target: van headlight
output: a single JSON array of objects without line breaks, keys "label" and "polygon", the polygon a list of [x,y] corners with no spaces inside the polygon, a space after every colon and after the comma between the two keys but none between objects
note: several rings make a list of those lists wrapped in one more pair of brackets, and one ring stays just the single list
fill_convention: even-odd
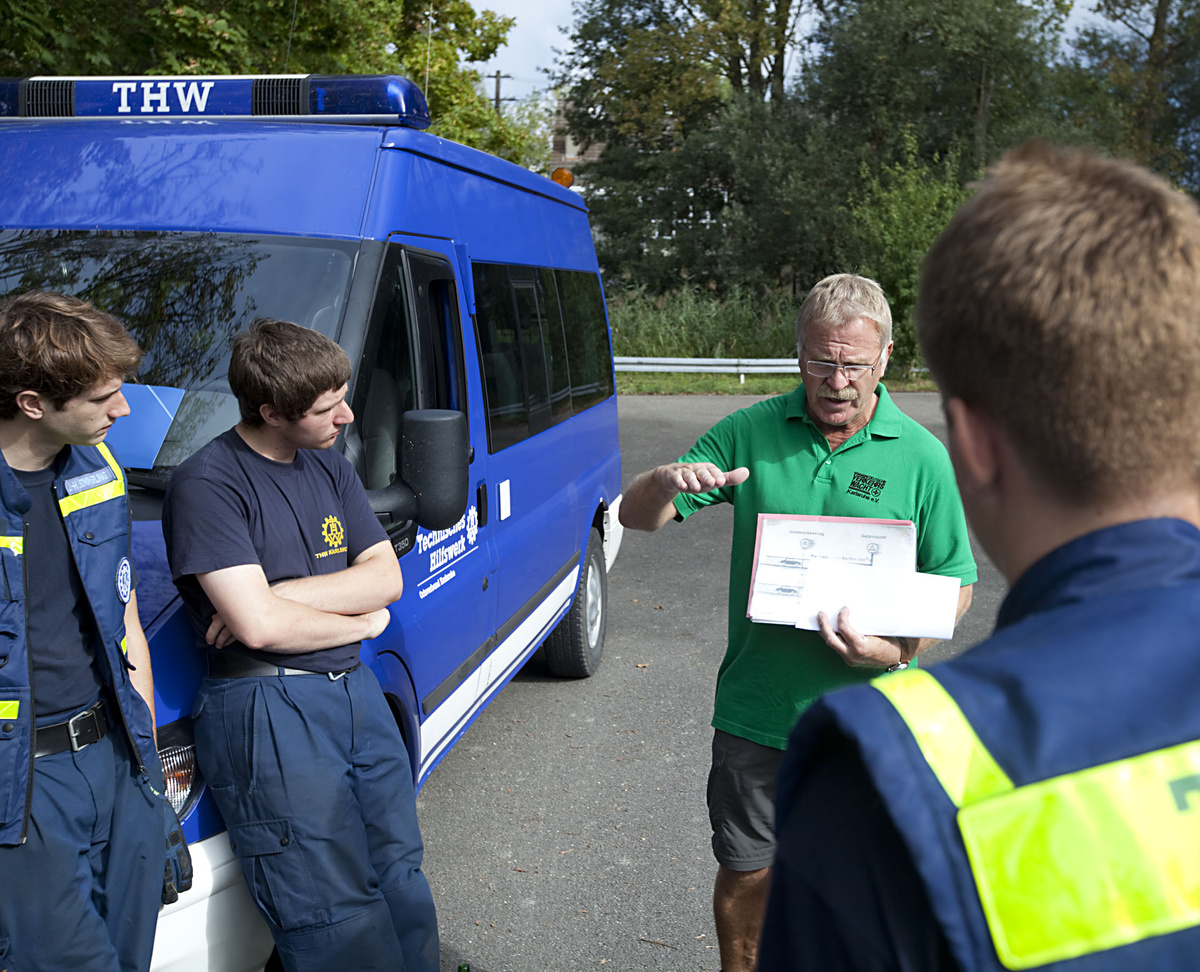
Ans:
[{"label": "van headlight", "polygon": [[166,796],[180,820],[184,819],[197,802],[203,790],[204,782],[196,762],[191,717],[185,717],[174,722],[158,728],[157,733],[159,752],[165,780]]}]

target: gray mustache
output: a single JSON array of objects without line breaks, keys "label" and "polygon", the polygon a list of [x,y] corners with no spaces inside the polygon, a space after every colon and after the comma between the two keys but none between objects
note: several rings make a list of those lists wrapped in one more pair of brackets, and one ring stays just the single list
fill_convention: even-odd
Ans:
[{"label": "gray mustache", "polygon": [[827,399],[838,401],[855,401],[858,397],[858,393],[853,387],[848,387],[841,389],[833,389],[825,385],[819,385],[816,390],[817,397]]}]

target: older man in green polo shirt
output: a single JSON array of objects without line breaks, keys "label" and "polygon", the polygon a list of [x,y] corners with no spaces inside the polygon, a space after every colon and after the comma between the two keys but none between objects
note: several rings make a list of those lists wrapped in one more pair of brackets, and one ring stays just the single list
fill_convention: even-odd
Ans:
[{"label": "older man in green polo shirt", "polygon": [[624,496],[619,519],[629,528],[652,531],[715,503],[733,503],[735,515],[731,556],[727,652],[718,673],[714,717],[713,764],[708,783],[708,803],[718,868],[713,905],[724,972],[752,972],[774,851],[773,808],[776,771],[790,731],[802,711],[826,691],[908,665],[931,641],[860,635],[844,609],[835,619],[820,615],[820,633],[749,621],[747,611],[758,513],[779,513],[911,520],[916,524],[918,570],[960,579],[959,618],[969,607],[976,571],[949,456],[935,437],[898,409],[880,382],[892,351],[890,309],[878,283],[856,275],[838,274],[818,282],[800,308],[795,331],[803,382],[796,390],[733,413],[706,432],[681,459],[639,475]]}]

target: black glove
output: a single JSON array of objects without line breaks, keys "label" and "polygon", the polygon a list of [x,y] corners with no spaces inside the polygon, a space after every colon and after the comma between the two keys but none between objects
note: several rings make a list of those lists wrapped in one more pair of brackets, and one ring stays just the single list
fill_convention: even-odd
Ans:
[{"label": "black glove", "polygon": [[165,849],[166,857],[162,895],[162,904],[171,904],[178,900],[180,893],[188,891],[192,887],[193,871],[190,853],[177,816],[169,802],[164,798],[162,802],[164,817]]}]

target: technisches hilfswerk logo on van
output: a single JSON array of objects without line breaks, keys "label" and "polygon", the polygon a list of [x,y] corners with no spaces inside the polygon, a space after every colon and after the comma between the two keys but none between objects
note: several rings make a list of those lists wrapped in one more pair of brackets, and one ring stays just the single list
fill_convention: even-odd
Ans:
[{"label": "technisches hilfswerk logo on van", "polygon": [[416,548],[422,554],[428,554],[430,576],[419,584],[418,594],[422,599],[455,578],[456,572],[452,565],[475,550],[479,532],[479,520],[477,507],[472,505],[454,525],[448,529],[421,533],[416,537]]},{"label": "technisches hilfswerk logo on van", "polygon": [[344,527],[336,515],[329,515],[324,519],[321,529],[322,536],[329,549],[318,551],[315,555],[318,560],[331,555],[347,553],[347,549],[344,544],[345,538]]}]

